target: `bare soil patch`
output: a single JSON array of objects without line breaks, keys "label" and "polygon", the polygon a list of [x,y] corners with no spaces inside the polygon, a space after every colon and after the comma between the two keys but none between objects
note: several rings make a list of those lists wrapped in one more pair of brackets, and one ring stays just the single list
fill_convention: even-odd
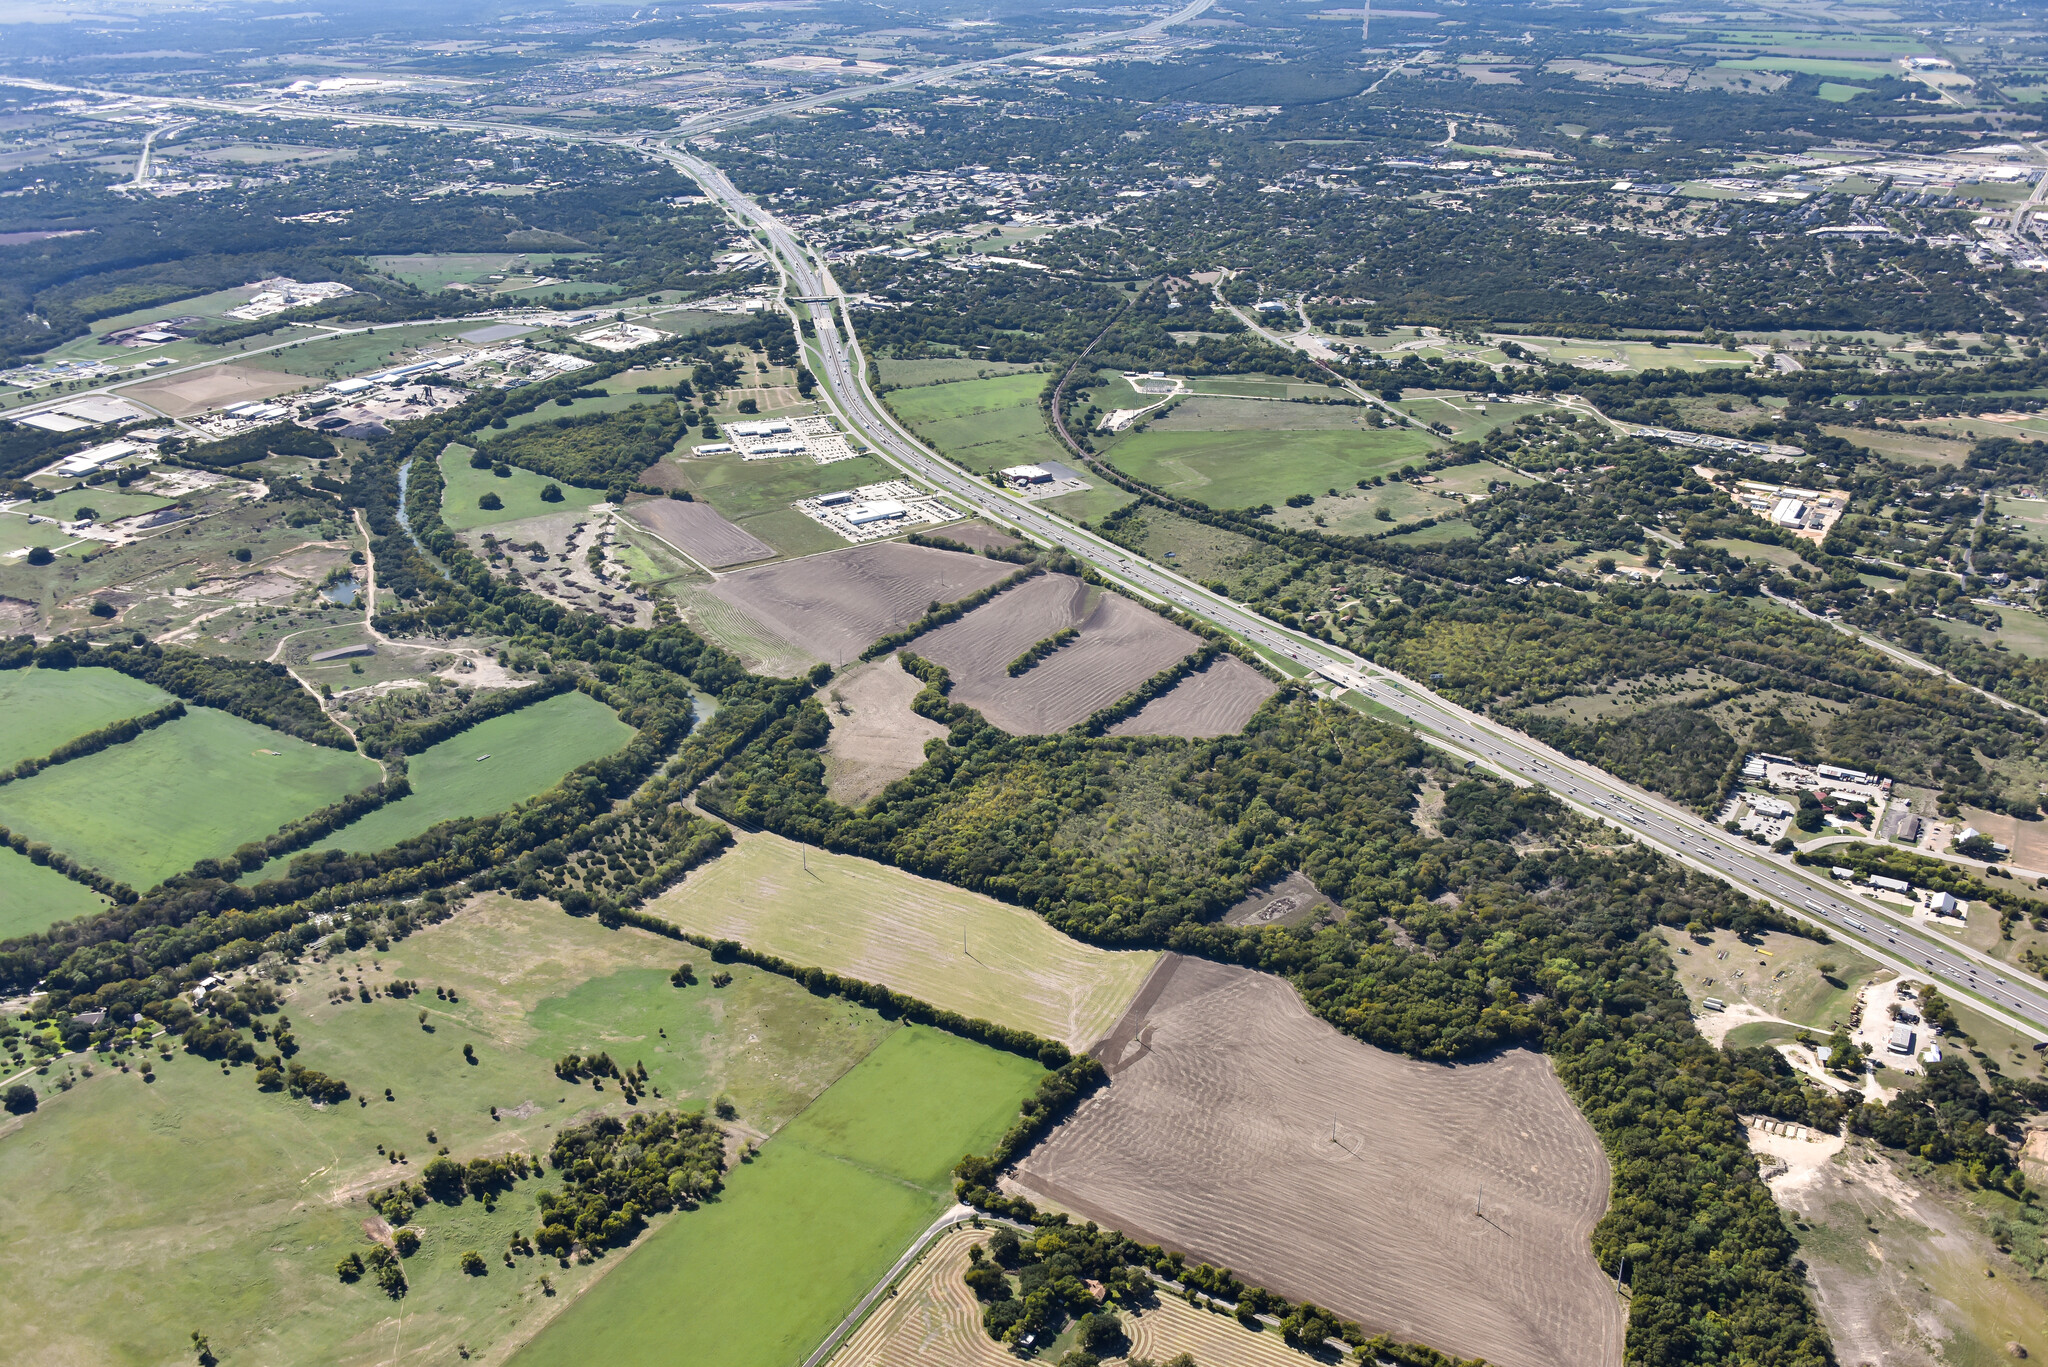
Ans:
[{"label": "bare soil patch", "polygon": [[1223,923],[1230,926],[1303,925],[1316,918],[1321,911],[1334,908],[1335,904],[1303,873],[1295,871],[1268,886],[1258,889],[1224,914]]},{"label": "bare soil patch", "polygon": [[706,567],[713,569],[774,557],[775,548],[732,523],[707,504],[655,498],[629,507],[624,511],[629,519]]},{"label": "bare soil patch", "polygon": [[1278,690],[1276,685],[1235,655],[1224,654],[1109,730],[1115,735],[1171,735],[1198,738],[1216,737],[1240,732],[1259,707]]},{"label": "bare soil patch", "polygon": [[1018,1166],[1016,1184],[1135,1237],[1231,1268],[1249,1281],[1336,1309],[1370,1329],[1509,1367],[1609,1367],[1620,1363],[1625,1309],[1590,1254],[1589,1234],[1608,1202],[1609,1170],[1602,1147],[1541,1056],[1514,1050],[1482,1063],[1449,1067],[1421,1063],[1350,1040],[1311,1014],[1282,979],[1232,966],[1182,958],[1156,972],[1099,1053],[1113,1078]]},{"label": "bare soil patch", "polygon": [[230,365],[223,365],[128,388],[124,395],[141,401],[172,417],[187,417],[234,402],[265,399],[307,388],[311,382],[304,377],[282,372]]},{"label": "bare soil patch", "polygon": [[895,542],[881,542],[737,572],[723,578],[708,591],[758,620],[774,636],[805,643],[815,655],[837,666],[855,659],[873,641],[922,617],[931,601],[950,602],[997,582],[1016,570],[1006,563]]},{"label": "bare soil patch", "polygon": [[938,534],[977,550],[994,549],[1008,549],[1025,544],[1016,537],[984,522],[978,521],[968,521],[943,528]]},{"label": "bare soil patch", "polygon": [[913,771],[925,763],[924,746],[928,740],[946,736],[946,728],[911,711],[910,702],[924,686],[891,656],[858,666],[835,679],[824,701],[832,728],[826,744],[827,793],[835,801],[855,807],[880,793],[889,783]]},{"label": "bare soil patch", "polygon": [[[1089,590],[1078,578],[1049,574],[1020,585],[957,621],[922,637],[911,648],[947,668],[953,677],[952,700],[977,708],[989,722],[1014,734],[1042,734],[1064,730],[1127,694],[1156,673],[1190,654],[1200,643],[1194,635],[1117,594]],[[1069,627],[1079,627],[1080,637],[1017,678],[1008,675],[1007,666],[1033,644]]]}]

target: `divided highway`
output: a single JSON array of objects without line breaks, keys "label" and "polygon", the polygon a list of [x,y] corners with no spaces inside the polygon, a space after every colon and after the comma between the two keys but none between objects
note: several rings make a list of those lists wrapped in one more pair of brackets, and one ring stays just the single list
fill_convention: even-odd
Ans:
[{"label": "divided highway", "polygon": [[657,153],[697,180],[733,217],[765,239],[793,297],[808,308],[817,333],[811,348],[828,400],[853,429],[866,436],[891,463],[957,498],[1093,565],[1100,572],[1196,615],[1428,731],[1437,745],[1521,781],[1543,784],[1573,806],[1857,944],[1894,969],[1932,978],[2038,1039],[2048,1039],[2048,992],[1993,958],[1912,924],[1894,911],[1851,895],[1663,800],[1462,707],[1339,647],[1285,630],[1228,599],[960,470],[928,449],[892,417],[868,387],[858,339],[841,310],[843,295],[826,266],[774,215],[739,191],[715,165],[666,144]]}]

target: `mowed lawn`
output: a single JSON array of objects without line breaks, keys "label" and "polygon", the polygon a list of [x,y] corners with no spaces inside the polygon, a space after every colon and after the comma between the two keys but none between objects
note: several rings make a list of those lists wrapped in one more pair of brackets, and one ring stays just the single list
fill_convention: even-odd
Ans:
[{"label": "mowed lawn", "polygon": [[[457,1343],[493,1364],[653,1236],[590,1266],[524,1256],[508,1269],[501,1256],[514,1231],[534,1232],[538,1189],[561,1190],[560,1173],[519,1183],[488,1213],[479,1202],[425,1206],[415,1218],[423,1246],[404,1264],[412,1293],[396,1306],[370,1281],[338,1283],[335,1263],[349,1250],[368,1254],[366,1191],[413,1179],[443,1143],[456,1160],[517,1151],[544,1156],[560,1129],[598,1113],[704,1108],[716,1094],[730,1095],[751,1132],[773,1133],[901,1027],[840,999],[816,997],[788,979],[737,964],[727,987],[713,988],[700,951],[698,984],[678,990],[667,977],[688,947],[630,928],[615,931],[547,904],[486,895],[380,954],[331,960],[285,990],[300,1062],[346,1080],[361,1099],[322,1109],[256,1088],[251,1068],[229,1070],[175,1049],[150,1083],[93,1059],[91,1076],[60,1092],[53,1077],[28,1079],[44,1094],[39,1112],[0,1119],[0,1313],[13,1328],[5,1362],[148,1367],[191,1362],[189,1333],[205,1331],[222,1362],[383,1367],[395,1360],[397,1316],[404,1316],[402,1363],[458,1363]],[[659,1092],[628,1108],[616,1088],[564,1083],[552,1070],[562,1053],[604,1050],[627,1067],[641,1061]],[[419,996],[329,999],[341,965],[373,989],[401,977],[420,982]],[[486,1275],[464,1275],[458,1257],[468,1248],[485,1255]],[[657,1218],[656,1225],[702,1219],[703,1211]],[[378,1145],[408,1158],[394,1165]]]},{"label": "mowed lawn", "polygon": [[1066,456],[1057,440],[1048,430],[1037,401],[1046,381],[1042,374],[1027,372],[981,380],[958,381],[889,392],[885,399],[897,416],[938,451],[981,472]]},{"label": "mowed lawn", "polygon": [[5,846],[0,846],[0,941],[40,931],[57,921],[90,914],[110,904],[87,888]]},{"label": "mowed lawn", "polygon": [[47,754],[65,742],[116,722],[151,712],[173,700],[168,693],[112,669],[83,667],[64,670],[25,668],[0,673],[0,768]]},{"label": "mowed lawn", "polygon": [[[409,795],[368,814],[311,848],[369,852],[384,849],[424,832],[442,821],[497,813],[549,788],[571,769],[624,747],[634,731],[608,708],[583,693],[571,691],[481,723],[408,759]],[[293,855],[271,861],[245,883],[283,875]]]},{"label": "mowed lawn", "polygon": [[986,1151],[1011,1122],[1044,1070],[1035,1063],[922,1026],[896,1031],[767,1144],[755,1160],[731,1172],[721,1200],[665,1225],[551,1324],[514,1361],[516,1367],[668,1367],[790,1367],[801,1362],[926,1226],[951,1203],[949,1170],[963,1153]]},{"label": "mowed lawn", "polygon": [[1323,495],[1328,488],[1353,488],[1359,479],[1392,473],[1403,465],[1423,461],[1434,447],[1428,437],[1410,429],[1391,428],[1371,431],[1320,430],[1310,431],[1146,431],[1118,442],[1107,455],[1112,464],[1135,480],[1224,509],[1284,504],[1285,498],[1299,494]]},{"label": "mowed lawn", "polygon": [[352,752],[319,747],[211,708],[193,707],[183,716],[135,739],[0,788],[0,823],[92,867],[141,891],[207,857],[219,857],[379,779],[377,763]]},{"label": "mowed lawn", "polygon": [[650,903],[647,910],[694,933],[738,940],[751,948],[890,987],[944,1008],[1062,1040],[1074,1049],[1088,1048],[1108,1034],[1159,957],[1152,951],[1108,951],[1070,939],[1030,913],[991,898],[858,857],[810,849],[766,833],[751,836]]},{"label": "mowed lawn", "polygon": [[[576,512],[604,500],[604,491],[576,486],[514,467],[507,477],[495,476],[490,469],[478,470],[469,466],[471,448],[451,444],[438,459],[443,479],[442,520],[452,530],[463,531],[555,513]],[[563,490],[563,501],[551,503],[541,500],[540,492],[552,482]],[[484,510],[477,505],[485,493],[497,493],[503,506],[498,510]]]}]

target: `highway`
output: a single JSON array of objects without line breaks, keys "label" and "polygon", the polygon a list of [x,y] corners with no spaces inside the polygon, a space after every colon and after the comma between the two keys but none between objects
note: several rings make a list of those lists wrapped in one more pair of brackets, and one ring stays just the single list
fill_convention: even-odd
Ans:
[{"label": "highway", "polygon": [[1291,632],[1193,582],[960,470],[922,445],[870,392],[857,336],[842,314],[843,295],[826,266],[785,225],[735,187],[718,167],[666,143],[657,152],[698,181],[737,221],[763,238],[799,307],[807,305],[817,333],[811,349],[827,399],[845,421],[895,466],[1045,543],[1063,548],[1112,578],[1225,630],[1410,721],[1441,747],[1518,781],[1542,784],[1577,809],[1828,930],[1898,971],[1933,980],[2037,1039],[2048,1039],[2048,992],[1993,958],[1910,923],[1903,911],[1848,893],[1674,805],[1449,701],[1340,647]]}]

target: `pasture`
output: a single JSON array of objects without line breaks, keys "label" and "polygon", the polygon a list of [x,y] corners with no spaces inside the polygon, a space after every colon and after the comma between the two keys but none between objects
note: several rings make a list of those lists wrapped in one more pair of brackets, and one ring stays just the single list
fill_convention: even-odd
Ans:
[{"label": "pasture", "polygon": [[[409,758],[410,794],[369,813],[311,847],[315,851],[333,849],[366,853],[387,848],[447,820],[498,813],[553,786],[568,770],[622,748],[634,732],[608,708],[581,692],[572,691],[484,721]],[[241,881],[251,884],[285,874],[294,854],[275,859]]]},{"label": "pasture", "polygon": [[1043,1071],[1037,1064],[924,1027],[900,1027],[767,1143],[755,1160],[730,1172],[721,1200],[666,1224],[556,1319],[514,1360],[518,1367],[552,1367],[601,1361],[620,1367],[686,1362],[707,1367],[787,1367],[804,1359],[923,1228],[951,1203],[949,1168],[964,1152],[983,1151],[1000,1136]]},{"label": "pasture", "polygon": [[91,890],[5,846],[0,846],[0,941],[41,931],[55,922],[94,913],[111,904]]},{"label": "pasture", "polygon": [[[452,444],[439,456],[438,465],[444,482],[441,510],[442,521],[454,532],[471,531],[542,516],[581,512],[605,500],[605,490],[577,486],[512,466],[508,476],[498,477],[489,469],[473,469],[469,463],[473,448]],[[560,487],[564,499],[553,503],[541,500],[540,493],[550,483]],[[496,493],[503,506],[497,510],[481,509],[478,502],[485,493]]]},{"label": "pasture", "polygon": [[1039,366],[1032,364],[963,359],[940,359],[906,360],[881,359],[876,362],[882,383],[899,387],[916,387],[1005,376],[1018,373],[1038,372]]},{"label": "pasture", "polygon": [[1132,716],[1109,728],[1112,735],[1167,735],[1200,738],[1228,735],[1241,731],[1260,706],[1278,689],[1276,685],[1236,656],[1225,654],[1212,661],[1206,668],[1180,681],[1170,690],[1152,700]]},{"label": "pasture", "polygon": [[743,835],[737,846],[650,902],[648,910],[690,932],[740,941],[753,949],[878,983],[952,1011],[1034,1031],[1082,1049],[1107,1034],[1159,956],[1151,952],[1101,950],[1064,937],[1031,913],[971,892],[857,857],[804,848],[775,835]]},{"label": "pasture", "polygon": [[1065,451],[1048,429],[1038,402],[1046,377],[1030,370],[988,379],[961,381],[893,391],[884,398],[894,413],[924,441],[944,455],[982,473],[1010,466],[1065,458]]},{"label": "pasture", "polygon": [[379,779],[377,764],[355,753],[316,746],[214,709],[194,706],[183,716],[137,738],[0,788],[0,823],[142,891],[206,857],[220,857]]},{"label": "pasture", "polygon": [[[987,1242],[990,1231],[962,1225],[942,1235],[828,1361],[829,1367],[895,1367],[926,1362],[934,1367],[1017,1367],[1018,1357],[986,1334],[981,1325],[981,1305],[961,1278],[969,1264],[968,1248]],[[1317,1360],[1286,1345],[1279,1332],[1250,1330],[1228,1316],[1195,1308],[1167,1293],[1161,1293],[1153,1305],[1123,1317],[1132,1355],[1162,1362],[1187,1351],[1206,1367],[1308,1367]]]},{"label": "pasture", "polygon": [[1298,494],[1322,495],[1327,488],[1349,488],[1362,478],[1391,474],[1403,465],[1420,463],[1435,447],[1431,438],[1412,429],[1186,431],[1163,423],[1117,442],[1106,454],[1111,463],[1132,479],[1221,509],[1283,504],[1286,498]]},{"label": "pasture", "polygon": [[0,768],[46,754],[65,742],[124,719],[141,716],[171,702],[171,694],[109,668],[76,668],[65,670],[26,668],[0,672],[0,715],[7,723],[0,730]]},{"label": "pasture", "polygon": [[1017,568],[1003,562],[886,540],[728,574],[705,591],[757,624],[763,635],[837,666],[855,660],[871,642],[924,616],[931,602],[949,603],[1004,579]]},{"label": "pasture", "polygon": [[[514,1230],[533,1231],[535,1183],[522,1183],[496,1207],[429,1205],[414,1218],[424,1244],[404,1265],[412,1294],[394,1305],[369,1281],[340,1285],[333,1267],[346,1250],[368,1251],[366,1192],[416,1178],[441,1144],[458,1160],[519,1151],[543,1155],[559,1127],[592,1114],[626,1112],[620,1093],[557,1079],[552,1062],[566,1052],[608,1051],[625,1066],[643,1062],[656,1089],[639,1107],[697,1109],[721,1093],[735,1100],[741,1132],[771,1134],[900,1028],[842,1001],[815,997],[786,979],[734,964],[729,986],[673,988],[667,978],[687,949],[655,936],[568,917],[548,903],[485,897],[379,955],[347,955],[310,968],[285,1003],[306,1064],[347,1080],[360,1098],[322,1109],[257,1089],[248,1069],[229,1070],[180,1052],[154,1059],[155,1083],[94,1060],[93,1075],[64,1093],[51,1088],[37,1114],[0,1125],[0,1178],[14,1195],[0,1213],[0,1310],[17,1329],[10,1362],[148,1367],[189,1358],[189,1332],[202,1328],[223,1361],[371,1364],[454,1361],[456,1343],[494,1363],[650,1239],[588,1267],[527,1258],[508,1269],[500,1256]],[[402,1000],[376,991],[398,977],[420,981],[426,993]],[[457,1256],[469,1247],[485,1254],[487,1275],[462,1275]],[[372,989],[372,1001],[328,998],[345,981]],[[72,1249],[63,1259],[41,1256],[54,1238]]]},{"label": "pasture", "polygon": [[1201,960],[1169,958],[1098,1053],[1113,1078],[1017,1166],[1015,1182],[1073,1212],[1232,1270],[1252,1283],[1337,1310],[1372,1331],[1518,1367],[1611,1367],[1620,1363],[1626,1309],[1591,1256],[1589,1235],[1607,1204],[1609,1170],[1602,1147],[1541,1056],[1517,1051],[1457,1068],[1425,1064],[1354,1041],[1310,1014],[1288,983],[1265,974]]},{"label": "pasture", "polygon": [[[950,700],[978,709],[990,723],[1014,734],[1043,734],[1067,729],[1126,694],[1197,648],[1199,638],[1120,595],[1091,588],[1068,575],[1044,575],[1017,586],[955,621],[919,637],[909,649],[947,668],[954,680]],[[1033,645],[1071,626],[1080,635],[1017,677],[1009,676],[1007,666]]]},{"label": "pasture", "polygon": [[485,429],[473,434],[479,440],[487,441],[499,431],[516,431],[524,427],[548,423],[564,417],[578,417],[590,414],[617,412],[641,405],[660,405],[659,417],[670,418],[675,414],[675,400],[669,395],[644,395],[628,390],[604,391],[598,398],[573,398],[565,405],[558,400],[508,418],[505,429]]}]

